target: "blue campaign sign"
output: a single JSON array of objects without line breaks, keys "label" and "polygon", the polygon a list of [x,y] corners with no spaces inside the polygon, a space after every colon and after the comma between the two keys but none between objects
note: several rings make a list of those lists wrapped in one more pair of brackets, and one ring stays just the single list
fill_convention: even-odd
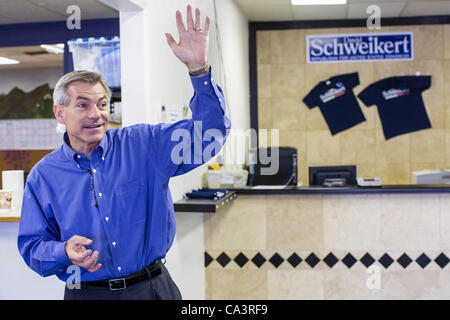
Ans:
[{"label": "blue campaign sign", "polygon": [[307,63],[338,62],[364,61],[381,60],[413,60],[413,32],[396,32],[394,33],[376,33],[354,34],[322,35],[309,35],[306,37]]}]

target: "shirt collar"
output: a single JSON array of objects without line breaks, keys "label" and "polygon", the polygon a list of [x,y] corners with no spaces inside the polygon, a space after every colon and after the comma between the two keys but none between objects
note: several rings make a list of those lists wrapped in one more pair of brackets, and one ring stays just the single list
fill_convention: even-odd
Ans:
[{"label": "shirt collar", "polygon": [[[68,135],[66,131],[63,136],[63,150],[68,159],[77,161],[75,159],[75,157],[79,154],[70,147],[70,143]],[[102,156],[102,158],[104,158],[107,152],[108,146],[109,146],[107,134],[105,132],[105,134],[99,144],[94,150],[95,151],[98,147],[101,152]]]}]

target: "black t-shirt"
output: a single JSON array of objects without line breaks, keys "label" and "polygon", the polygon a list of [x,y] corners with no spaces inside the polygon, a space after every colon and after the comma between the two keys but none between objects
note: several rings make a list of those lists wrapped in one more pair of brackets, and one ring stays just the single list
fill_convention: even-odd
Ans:
[{"label": "black t-shirt", "polygon": [[326,81],[322,81],[315,86],[302,101],[311,109],[318,105],[324,117],[332,134],[333,135],[356,125],[366,120],[364,116],[353,92],[353,88],[359,84],[359,77],[357,72],[335,76],[330,78]]},{"label": "black t-shirt", "polygon": [[366,106],[377,105],[379,116],[383,127],[384,137],[388,139],[403,134],[432,127],[426,111],[422,96],[422,92],[430,87],[431,83],[431,76],[399,76],[397,77],[392,77],[380,80],[370,85],[359,94],[358,96]]}]

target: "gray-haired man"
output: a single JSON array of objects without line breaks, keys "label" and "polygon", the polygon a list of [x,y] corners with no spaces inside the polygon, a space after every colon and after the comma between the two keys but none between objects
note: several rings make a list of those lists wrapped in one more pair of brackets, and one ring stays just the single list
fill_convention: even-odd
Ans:
[{"label": "gray-haired man", "polygon": [[[19,250],[25,261],[31,268],[43,276],[56,274],[59,279],[69,282],[73,280],[72,270],[80,270],[79,282],[67,284],[64,299],[180,299],[181,295],[162,262],[173,241],[175,233],[175,221],[172,201],[168,184],[170,177],[188,172],[209,159],[203,157],[201,162],[191,161],[197,154],[193,145],[204,132],[211,129],[216,133],[214,143],[221,148],[231,124],[225,114],[225,105],[222,91],[214,82],[207,61],[210,18],[206,18],[204,29],[201,28],[200,11],[196,10],[195,23],[192,14],[192,8],[187,6],[187,30],[184,25],[179,10],[176,15],[180,40],[178,45],[170,34],[166,34],[168,44],[176,56],[188,67],[195,93],[191,101],[192,119],[166,124],[153,125],[143,124],[107,131],[109,118],[108,103],[111,95],[107,86],[98,75],[90,72],[78,71],[65,75],[56,85],[54,95],[54,113],[57,120],[66,126],[63,145],[45,157],[33,168],[28,177],[24,195],[18,241]],[[191,141],[183,141],[184,162],[173,161],[173,149],[181,142],[172,140],[174,133],[187,132]],[[210,144],[201,140],[202,151]]]}]

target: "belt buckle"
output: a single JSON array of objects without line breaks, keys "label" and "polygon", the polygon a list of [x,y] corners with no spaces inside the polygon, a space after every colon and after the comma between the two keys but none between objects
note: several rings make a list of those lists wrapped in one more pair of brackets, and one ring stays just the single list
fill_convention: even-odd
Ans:
[{"label": "belt buckle", "polygon": [[[109,290],[113,291],[126,289],[126,279],[124,278],[119,278],[117,279],[111,279],[108,281],[109,285]],[[116,284],[124,284],[121,287],[117,288],[113,288],[113,284],[114,286]]]}]

